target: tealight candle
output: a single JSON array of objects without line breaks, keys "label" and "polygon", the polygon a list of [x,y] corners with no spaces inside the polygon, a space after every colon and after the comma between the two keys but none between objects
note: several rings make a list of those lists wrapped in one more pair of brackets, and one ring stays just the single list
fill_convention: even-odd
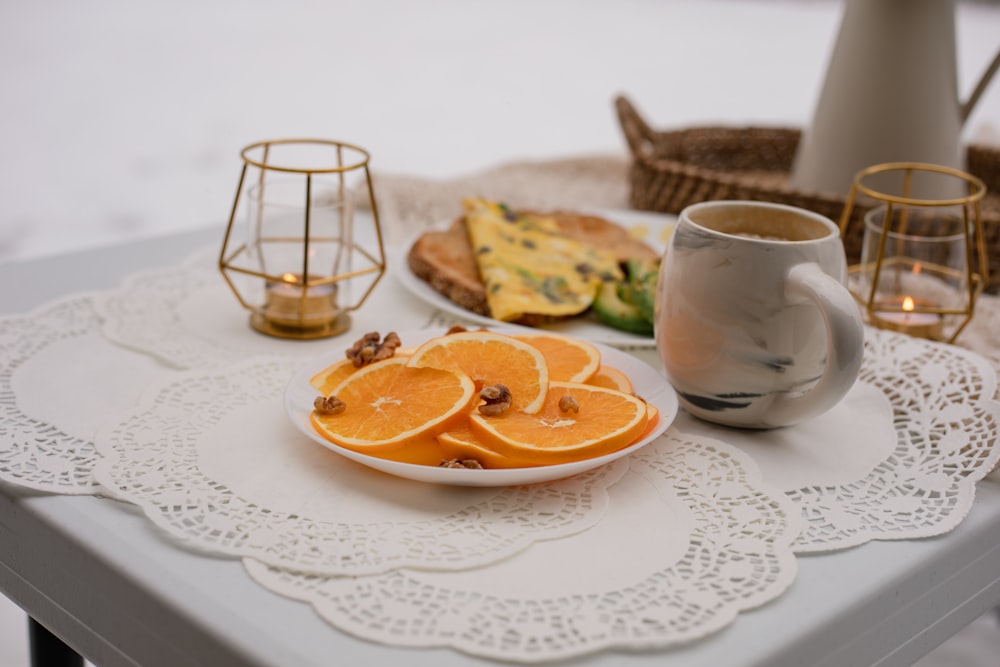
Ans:
[{"label": "tealight candle", "polygon": [[336,286],[332,284],[305,286],[300,275],[293,274],[284,274],[281,281],[269,281],[266,285],[266,298],[262,313],[264,318],[272,324],[292,328],[306,328],[323,327],[336,320],[339,314],[336,299]]},{"label": "tealight candle", "polygon": [[942,315],[934,313],[916,311],[917,307],[933,307],[933,304],[921,299],[908,296],[902,296],[880,302],[879,306],[899,306],[901,311],[885,312],[875,310],[872,315],[873,323],[880,328],[896,331],[914,336],[935,340],[943,339],[943,330]]}]

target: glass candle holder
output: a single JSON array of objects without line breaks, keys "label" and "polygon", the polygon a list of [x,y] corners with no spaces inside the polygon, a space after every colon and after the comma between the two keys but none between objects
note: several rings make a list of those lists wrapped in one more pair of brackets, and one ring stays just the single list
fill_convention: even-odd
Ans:
[{"label": "glass candle holder", "polygon": [[[976,299],[986,279],[987,266],[978,204],[985,192],[985,186],[976,178],[951,168],[911,163],[898,163],[872,167],[858,173],[841,221],[842,234],[851,218],[851,210],[860,194],[870,206],[863,218],[863,241],[859,264],[850,267],[849,288],[864,308],[868,324],[933,340],[953,342],[972,318]],[[912,197],[916,182],[925,198]],[[930,192],[947,193],[931,199]]]},{"label": "glass candle holder", "polygon": [[[249,145],[242,153],[244,163],[219,262],[221,272],[242,305],[250,311],[250,325],[261,333],[284,338],[311,339],[336,335],[350,328],[350,312],[361,305],[385,271],[384,248],[367,164],[368,154],[358,147],[328,140],[278,140]],[[353,201],[361,187],[367,188],[372,212],[372,228],[356,234]],[[238,211],[245,210],[245,223],[240,234],[235,230]]]}]

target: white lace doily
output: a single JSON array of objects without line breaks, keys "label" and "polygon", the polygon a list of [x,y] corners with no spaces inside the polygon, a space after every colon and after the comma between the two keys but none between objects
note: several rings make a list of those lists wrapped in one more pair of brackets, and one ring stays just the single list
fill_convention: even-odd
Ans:
[{"label": "white lace doily", "polygon": [[974,499],[976,482],[991,472],[1000,458],[997,436],[1000,431],[1000,404],[993,400],[996,389],[996,373],[985,359],[956,347],[873,329],[866,335],[866,360],[860,377],[882,391],[891,405],[896,438],[894,450],[866,476],[849,484],[803,487],[787,493],[801,507],[808,526],[795,545],[800,552],[850,547],[874,539],[908,539],[941,534],[950,531],[966,517]]},{"label": "white lace doily", "polygon": [[99,456],[92,439],[108,417],[132,406],[145,386],[170,371],[150,356],[131,351],[111,343],[102,335],[93,303],[100,294],[85,294],[50,304],[31,313],[0,320],[0,431],[6,437],[0,438],[0,479],[39,491],[64,494],[95,494],[101,490],[91,477]]},{"label": "white lace doily", "polygon": [[1000,449],[996,442],[1000,425],[1000,405],[993,398],[996,388],[996,374],[988,360],[960,348],[870,328],[866,331],[866,356],[858,383],[845,399],[829,413],[806,423],[775,431],[742,431],[712,426],[687,417],[678,421],[678,428],[724,440],[748,453],[759,465],[765,482],[786,492],[802,509],[806,525],[794,545],[797,552],[815,552],[847,548],[875,539],[912,539],[945,533],[957,526],[969,511],[975,496],[975,483],[991,472],[1000,458]]},{"label": "white lace doily", "polygon": [[147,392],[138,406],[97,437],[101,458],[94,477],[115,497],[138,505],[150,519],[184,545],[213,554],[254,557],[269,564],[323,574],[366,574],[403,566],[439,569],[474,567],[511,555],[535,541],[562,537],[589,528],[600,520],[607,505],[606,488],[626,472],[626,461],[551,484],[477,489],[445,487],[398,479],[349,461],[312,442],[295,429],[283,409],[282,392],[299,362],[285,358],[254,359],[214,370],[177,372]]},{"label": "white lace doily", "polygon": [[253,356],[287,356],[302,360],[314,357],[329,349],[346,348],[364,332],[415,328],[416,322],[428,327],[428,307],[385,284],[394,280],[386,274],[360,310],[351,313],[352,325],[349,331],[337,337],[317,340],[288,340],[262,335],[249,327],[249,312],[242,308],[216,266],[217,250],[205,248],[194,254],[181,265],[144,271],[129,276],[116,290],[105,293],[95,302],[102,321],[102,330],[109,340],[131,349],[151,355],[177,368],[190,369],[224,365]]},{"label": "white lace doily", "polygon": [[[98,331],[98,321],[89,295],[52,303],[30,314],[0,318],[0,431],[4,437],[0,439],[0,479],[31,489],[60,494],[93,494],[97,488],[91,477],[96,451],[90,439],[71,434],[26,412],[18,399],[14,379],[16,373],[28,360],[61,341],[87,335]],[[54,391],[60,385],[59,369],[53,368],[47,379]]]},{"label": "white lace doily", "polygon": [[741,611],[763,604],[784,592],[797,571],[790,545],[799,524],[798,510],[779,492],[763,488],[754,462],[733,447],[711,440],[682,435],[673,430],[631,457],[630,473],[612,487],[608,518],[585,532],[558,541],[538,543],[518,555],[479,571],[437,573],[404,569],[369,577],[314,577],[268,567],[251,559],[244,562],[249,573],[262,585],[285,596],[307,601],[332,625],[354,635],[384,644],[414,647],[448,647],[487,658],[524,662],[559,660],[614,647],[630,650],[659,648],[697,639],[725,627]]}]

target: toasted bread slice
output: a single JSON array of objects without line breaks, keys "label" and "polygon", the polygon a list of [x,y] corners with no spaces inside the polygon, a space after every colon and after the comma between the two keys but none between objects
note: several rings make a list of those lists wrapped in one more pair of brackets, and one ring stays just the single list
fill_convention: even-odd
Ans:
[{"label": "toasted bread slice", "polygon": [[[407,260],[413,273],[451,301],[472,312],[488,317],[492,316],[463,217],[457,218],[447,230],[428,231],[421,235],[410,249]],[[555,218],[562,232],[575,240],[608,250],[622,262],[631,259],[657,259],[658,253],[646,244],[630,235],[628,230],[604,218],[567,211],[555,211],[536,214]],[[536,323],[537,318],[529,318],[525,323]]]},{"label": "toasted bread slice", "polygon": [[470,311],[487,317],[491,316],[484,286],[481,280],[463,219],[459,218],[446,230],[428,231],[421,235],[410,249],[407,260],[410,268],[416,276],[425,281],[434,289],[458,305]]}]

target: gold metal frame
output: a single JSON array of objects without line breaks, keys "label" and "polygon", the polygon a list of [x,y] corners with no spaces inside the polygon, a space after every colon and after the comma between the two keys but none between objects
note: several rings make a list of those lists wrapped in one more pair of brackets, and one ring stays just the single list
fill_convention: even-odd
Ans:
[{"label": "gold metal frame", "polygon": [[[842,238],[850,221],[859,193],[886,206],[881,230],[870,291],[867,296],[851,292],[866,309],[869,322],[879,326],[882,321],[876,313],[896,313],[905,312],[934,314],[940,317],[947,315],[964,315],[964,318],[947,338],[948,344],[953,342],[973,317],[976,298],[984,285],[988,283],[988,268],[983,231],[980,204],[986,193],[986,187],[982,180],[972,175],[950,167],[916,162],[897,162],[871,166],[858,172],[855,177],[839,222]],[[885,251],[895,206],[926,207],[961,207],[963,236],[965,241],[965,261],[967,290],[966,307],[961,309],[926,306],[916,306],[908,312],[902,308],[875,304],[880,275],[885,266]],[[923,199],[910,196],[914,171],[938,174],[958,179],[966,184],[968,192],[967,196],[938,199]],[[895,171],[903,173],[903,195],[895,195],[877,191],[863,182],[867,177]],[[905,235],[907,221],[905,213],[901,217],[899,233]],[[854,273],[864,270],[865,265],[854,265],[849,270]],[[978,262],[979,273],[972,267]]]},{"label": "gold metal frame", "polygon": [[[384,242],[369,167],[370,154],[357,145],[327,139],[290,138],[252,143],[241,150],[243,163],[218,262],[220,272],[242,306],[251,312],[250,323],[253,328],[268,335],[296,339],[312,339],[333,336],[346,330],[350,323],[350,312],[360,307],[367,299],[384,274],[386,265]],[[257,168],[257,184],[263,189],[268,172],[303,175],[305,179],[305,200],[302,237],[260,237],[258,221],[258,237],[261,242],[302,244],[301,276],[304,280],[294,283],[301,291],[299,303],[299,326],[274,323],[262,313],[259,306],[249,303],[234,281],[230,272],[274,282],[287,282],[283,276],[270,273],[265,269],[255,270],[234,263],[249,250],[247,240],[230,249],[235,222],[250,167]],[[312,237],[310,214],[314,176],[320,174],[336,175],[342,202],[346,194],[345,179],[348,173],[362,170],[377,239],[377,255],[355,243],[353,235],[346,247],[348,253],[358,252],[372,265],[359,270],[316,278],[310,270],[308,249],[310,241],[333,241],[331,237]],[[378,273],[355,303],[339,307],[336,317],[318,326],[306,323],[303,318],[308,290],[313,287],[331,285],[374,273]],[[336,165],[311,168],[270,162],[272,145],[310,145],[331,147],[336,157]],[[360,157],[345,165],[345,151]],[[263,157],[257,158],[254,152],[261,152]]]}]

